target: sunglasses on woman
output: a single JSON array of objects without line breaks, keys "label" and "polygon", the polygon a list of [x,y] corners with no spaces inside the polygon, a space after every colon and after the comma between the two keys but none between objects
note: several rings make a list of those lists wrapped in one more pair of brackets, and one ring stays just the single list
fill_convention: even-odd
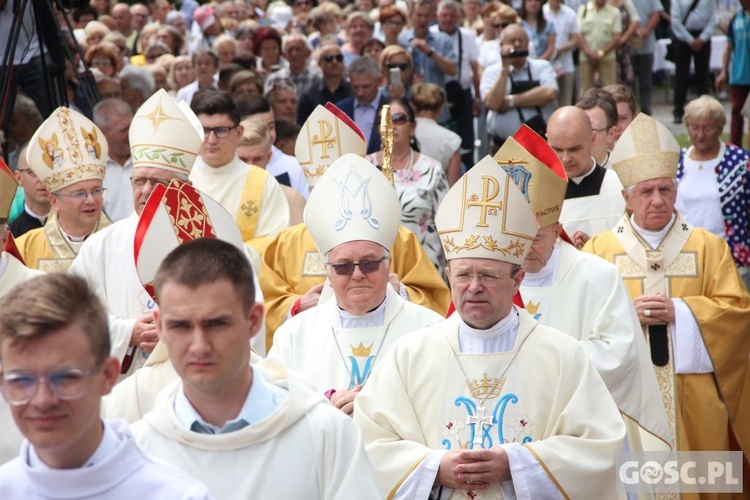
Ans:
[{"label": "sunglasses on woman", "polygon": [[408,116],[404,113],[396,113],[391,116],[392,123],[395,125],[402,125],[408,122],[409,120]]},{"label": "sunglasses on woman", "polygon": [[385,63],[385,65],[387,69],[397,68],[402,71],[406,70],[410,67],[410,63],[402,63],[389,62]]}]

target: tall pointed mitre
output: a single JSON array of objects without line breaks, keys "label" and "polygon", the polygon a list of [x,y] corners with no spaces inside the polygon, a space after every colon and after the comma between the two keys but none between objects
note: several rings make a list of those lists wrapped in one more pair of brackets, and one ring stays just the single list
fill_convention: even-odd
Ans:
[{"label": "tall pointed mitre", "polygon": [[165,90],[161,89],[141,105],[133,118],[129,132],[129,137],[133,167],[149,167],[158,168],[182,174],[189,175],[201,147],[203,138],[197,129],[198,119],[188,107],[181,107]]},{"label": "tall pointed mitre", "polygon": [[66,107],[58,107],[36,131],[30,141],[26,152],[28,165],[49,192],[55,192],[65,187],[85,180],[104,179],[108,157],[108,143],[102,131],[86,117],[75,111]]},{"label": "tall pointed mitre", "polygon": [[321,176],[332,163],[345,154],[353,154],[365,157],[367,144],[365,136],[353,120],[331,103],[324,105],[318,105],[303,125],[297,138],[295,146],[295,154],[306,177],[311,189],[316,185]]},{"label": "tall pointed mitre", "polygon": [[513,137],[509,137],[493,158],[513,180],[529,201],[531,208],[541,228],[558,222],[568,182],[564,167],[555,153],[544,139],[526,125],[523,125]]},{"label": "tall pointed mitre", "polygon": [[157,185],[150,196],[140,217],[134,240],[134,253],[137,273],[145,289],[156,300],[153,288],[153,284],[158,268],[165,257],[180,244],[200,238],[217,238],[230,243],[245,253],[245,249],[241,234],[233,216],[216,201],[185,182],[175,179],[170,182],[168,187]]},{"label": "tall pointed mitre", "polygon": [[447,259],[466,258],[482,258],[502,261],[514,264],[522,264],[535,238],[539,226],[524,194],[492,157],[486,156],[463,176],[448,192],[437,210],[435,221]]},{"label": "tall pointed mitre", "polygon": [[401,220],[401,204],[393,187],[376,167],[360,156],[353,154],[347,154],[336,160],[323,174],[309,197],[304,213],[304,221],[321,253],[326,254],[335,247],[344,243],[361,240],[375,242],[388,250],[392,248]]},{"label": "tall pointed mitre", "polygon": [[658,178],[675,178],[679,160],[680,148],[675,138],[665,126],[650,116],[640,113],[625,130],[618,141],[610,156],[611,163],[623,186],[627,188],[640,182]]},{"label": "tall pointed mitre", "polygon": [[19,183],[2,158],[0,156],[0,224],[4,224],[8,222],[9,216],[16,191]]}]

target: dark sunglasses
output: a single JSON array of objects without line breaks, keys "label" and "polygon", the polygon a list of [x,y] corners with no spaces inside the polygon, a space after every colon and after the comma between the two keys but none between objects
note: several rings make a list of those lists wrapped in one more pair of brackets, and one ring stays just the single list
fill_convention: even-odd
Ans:
[{"label": "dark sunglasses", "polygon": [[402,125],[408,122],[409,120],[408,116],[404,113],[396,113],[391,116],[392,123],[398,125]]},{"label": "dark sunglasses", "polygon": [[409,69],[410,65],[409,63],[400,63],[388,62],[386,63],[385,64],[386,68],[397,68],[402,71]]},{"label": "dark sunglasses", "polygon": [[354,273],[355,266],[359,266],[360,270],[363,274],[369,274],[377,271],[380,267],[380,263],[389,257],[384,257],[378,260],[364,261],[349,263],[336,264],[328,263],[326,264],[332,267],[337,275],[344,276],[350,276]]},{"label": "dark sunglasses", "polygon": [[503,29],[510,25],[510,23],[496,23],[498,24],[493,24],[494,28],[497,29]]},{"label": "dark sunglasses", "polygon": [[342,54],[338,54],[334,55],[326,55],[322,57],[323,61],[327,63],[330,63],[334,61],[334,60],[342,63],[344,58]]}]

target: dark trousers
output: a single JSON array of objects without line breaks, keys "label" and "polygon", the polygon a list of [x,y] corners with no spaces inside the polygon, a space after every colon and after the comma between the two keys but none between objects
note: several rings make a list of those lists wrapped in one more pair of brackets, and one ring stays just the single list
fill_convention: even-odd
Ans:
[{"label": "dark trousers", "polygon": [[[684,108],[686,100],[690,74],[690,63],[692,58],[694,62],[695,76],[699,95],[709,94],[709,67],[711,48],[710,40],[704,44],[701,50],[697,53],[693,51],[690,45],[679,40],[675,40],[675,61],[676,69],[675,78],[674,107],[673,114],[677,117],[682,117],[684,113]],[[691,32],[695,37],[697,32]]]},{"label": "dark trousers", "polygon": [[[731,116],[730,135],[729,142],[739,147],[742,147],[745,117],[741,113],[742,109],[747,98],[750,93],[750,86],[736,85],[729,85],[729,94],[731,106]],[[750,137],[748,144],[750,148]]]},{"label": "dark trousers", "polygon": [[639,97],[641,112],[648,115],[652,115],[652,83],[653,75],[654,53],[648,54],[632,54],[631,58],[636,81],[635,88]]},{"label": "dark trousers", "polygon": [[463,89],[460,99],[450,109],[451,118],[454,122],[456,126],[456,132],[461,138],[462,162],[468,170],[474,165],[474,139],[475,141],[473,122],[473,100],[471,88],[467,89]]},{"label": "dark trousers", "polygon": [[[40,112],[45,119],[50,115],[52,110],[49,95],[45,81],[41,60],[41,55],[33,58],[26,64],[13,66],[12,70],[13,72],[8,95],[7,103],[5,106],[5,112],[2,117],[2,129],[6,131],[12,115],[16,97],[19,87],[23,89],[24,93],[35,102]],[[4,74],[7,68],[0,68]]]}]

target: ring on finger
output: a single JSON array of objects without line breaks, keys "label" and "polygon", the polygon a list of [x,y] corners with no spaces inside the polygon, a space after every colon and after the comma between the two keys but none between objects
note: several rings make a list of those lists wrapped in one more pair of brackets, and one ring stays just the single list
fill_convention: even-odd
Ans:
[{"label": "ring on finger", "polygon": [[649,309],[645,309],[644,314],[647,317],[651,317],[651,310]]}]

